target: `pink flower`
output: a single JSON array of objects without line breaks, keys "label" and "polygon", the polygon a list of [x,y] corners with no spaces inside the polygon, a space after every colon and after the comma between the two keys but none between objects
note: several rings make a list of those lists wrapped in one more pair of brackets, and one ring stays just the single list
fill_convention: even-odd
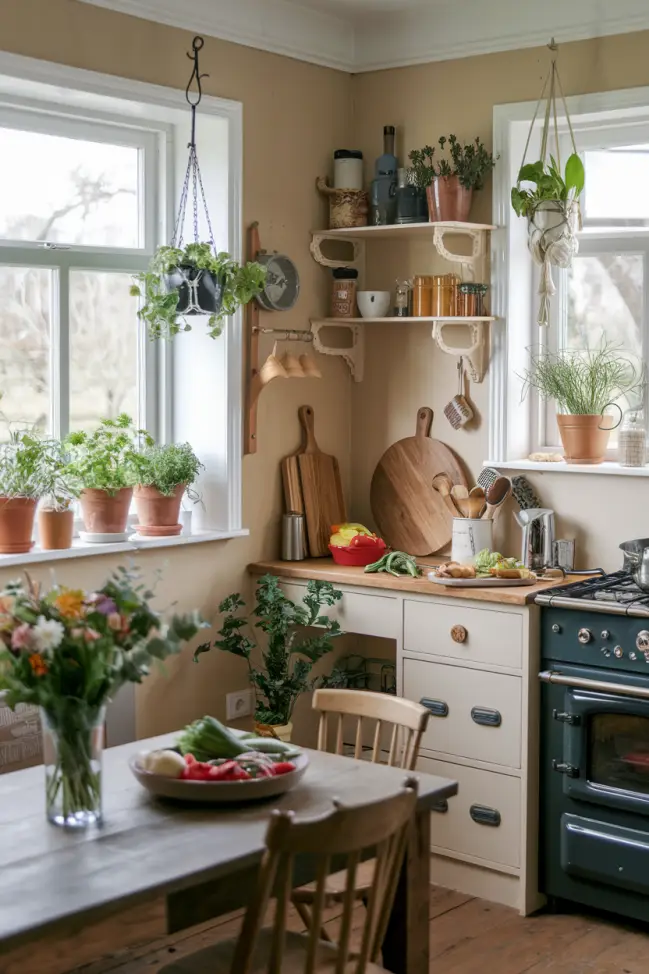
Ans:
[{"label": "pink flower", "polygon": [[82,638],[84,634],[84,630],[79,627],[75,627],[70,630],[70,634],[73,639]]},{"label": "pink flower", "polygon": [[100,639],[101,635],[92,628],[88,628],[83,631],[83,636],[86,642],[91,643],[96,641]]},{"label": "pink flower", "polygon": [[30,625],[27,623],[22,623],[13,631],[11,639],[11,648],[15,651],[31,648],[32,640],[32,631]]},{"label": "pink flower", "polygon": [[122,627],[122,619],[121,615],[117,612],[112,612],[107,615],[107,623],[109,628],[115,631],[119,631]]}]

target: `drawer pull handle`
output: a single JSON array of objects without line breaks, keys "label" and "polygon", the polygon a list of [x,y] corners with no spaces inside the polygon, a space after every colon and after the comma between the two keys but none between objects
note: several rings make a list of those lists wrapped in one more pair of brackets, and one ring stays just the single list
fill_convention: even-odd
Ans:
[{"label": "drawer pull handle", "polygon": [[444,814],[448,812],[448,802],[445,798],[435,802],[431,807],[431,811],[437,813]]},{"label": "drawer pull handle", "polygon": [[501,822],[501,816],[499,810],[478,804],[475,804],[470,807],[470,815],[473,821],[479,824],[494,827],[500,826]]},{"label": "drawer pull handle", "polygon": [[489,708],[479,707],[472,707],[471,714],[472,720],[478,725],[492,727],[500,727],[502,723],[502,717],[500,712]]},{"label": "drawer pull handle", "polygon": [[449,713],[449,709],[448,705],[445,701],[426,698],[422,698],[420,701],[421,705],[428,709],[433,716],[440,717],[447,717]]},{"label": "drawer pull handle", "polygon": [[460,625],[456,625],[452,627],[450,634],[453,641],[460,644],[466,642],[468,635],[468,631],[464,626]]}]

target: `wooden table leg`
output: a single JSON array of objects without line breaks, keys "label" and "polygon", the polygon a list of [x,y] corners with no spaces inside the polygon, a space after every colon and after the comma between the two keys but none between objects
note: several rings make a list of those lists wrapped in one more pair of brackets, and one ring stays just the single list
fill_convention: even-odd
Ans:
[{"label": "wooden table leg", "polygon": [[430,810],[423,810],[416,813],[382,951],[384,968],[394,974],[429,974],[429,916],[430,882]]}]

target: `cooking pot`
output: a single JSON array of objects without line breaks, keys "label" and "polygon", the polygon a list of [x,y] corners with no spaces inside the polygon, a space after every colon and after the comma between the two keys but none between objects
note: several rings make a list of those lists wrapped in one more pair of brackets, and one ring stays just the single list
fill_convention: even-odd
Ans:
[{"label": "cooking pot", "polygon": [[622,543],[619,547],[623,551],[624,557],[623,570],[627,571],[631,573],[636,584],[644,591],[649,592],[649,538],[637,539]]}]

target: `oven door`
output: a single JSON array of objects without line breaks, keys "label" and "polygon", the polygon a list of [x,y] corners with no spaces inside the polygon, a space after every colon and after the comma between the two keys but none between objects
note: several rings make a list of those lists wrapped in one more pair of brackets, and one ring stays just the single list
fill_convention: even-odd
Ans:
[{"label": "oven door", "polygon": [[[553,771],[563,776],[563,793],[574,799],[649,816],[649,685],[637,685],[632,675],[627,682],[611,682],[608,673],[593,679],[562,672],[547,671],[540,674],[540,679],[556,688],[551,696],[555,704],[561,700],[561,707],[552,706],[552,713],[545,717],[563,725],[563,744],[561,758],[552,760]],[[562,698],[556,692],[563,687]],[[625,679],[621,674],[612,679]]]}]

